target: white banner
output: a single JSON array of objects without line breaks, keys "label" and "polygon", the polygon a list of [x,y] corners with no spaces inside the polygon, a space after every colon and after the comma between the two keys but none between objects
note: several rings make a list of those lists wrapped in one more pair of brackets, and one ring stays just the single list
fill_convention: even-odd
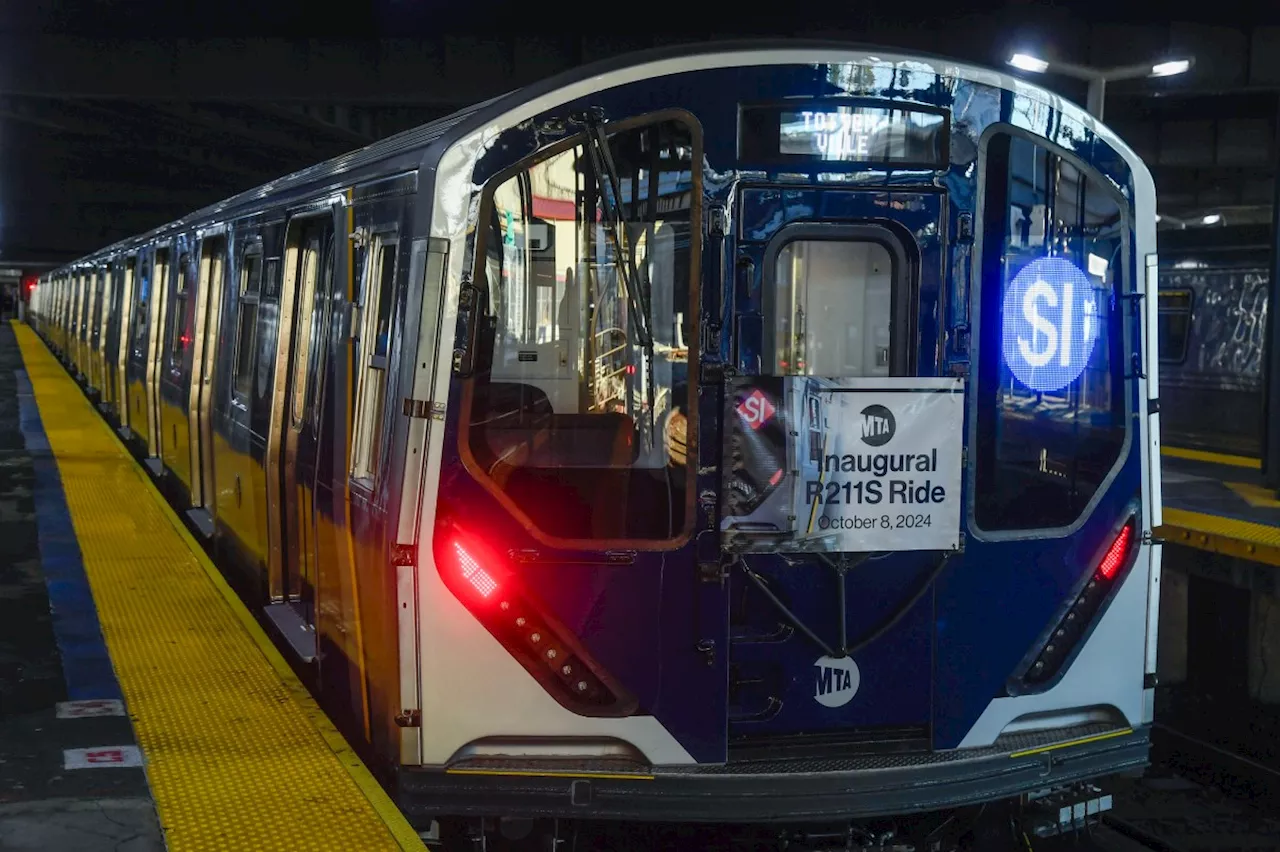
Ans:
[{"label": "white banner", "polygon": [[[788,550],[850,552],[958,549],[961,524],[961,481],[963,437],[964,387],[962,379],[914,378],[835,379],[787,377],[780,388],[752,387],[748,379],[735,389],[729,412],[737,421],[729,452],[743,460],[727,465],[726,485],[731,493],[723,523],[731,546],[749,550]],[[776,411],[763,395],[772,390],[783,411]],[[787,448],[767,451],[784,434]]]}]

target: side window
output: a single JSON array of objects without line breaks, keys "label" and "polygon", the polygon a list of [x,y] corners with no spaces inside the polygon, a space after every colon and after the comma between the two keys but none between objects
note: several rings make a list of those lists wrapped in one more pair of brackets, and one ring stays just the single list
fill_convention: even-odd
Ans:
[{"label": "side window", "polygon": [[257,318],[262,279],[262,253],[260,247],[251,247],[243,256],[240,273],[238,311],[234,361],[235,367],[233,390],[236,396],[246,398],[250,395],[254,380],[254,356],[257,346]]},{"label": "side window", "polygon": [[1111,185],[1044,146],[1019,136],[1004,134],[993,137],[987,153],[981,258],[980,350],[976,399],[975,519],[980,528],[993,531],[1066,527],[1079,519],[1120,458],[1127,426],[1124,390],[1125,342],[1121,296],[1126,290],[1126,249],[1129,238],[1125,203]]},{"label": "side window", "polygon": [[486,292],[476,345],[478,367],[460,440],[469,471],[504,501],[509,510],[549,536],[582,540],[672,540],[683,534],[690,522],[686,495],[693,486],[687,417],[691,409],[687,342],[696,305],[691,270],[697,267],[699,168],[696,131],[679,119],[670,119],[616,128],[604,145],[580,135],[489,181],[481,205],[476,281]]},{"label": "side window", "polygon": [[327,295],[332,289],[327,285],[332,274],[333,239],[330,233],[316,229],[305,240],[299,259],[298,296],[293,347],[292,423],[296,427],[304,422],[311,397],[311,376],[318,368],[313,357],[320,343],[318,329],[324,327],[326,318],[323,311],[316,312],[316,291],[318,286],[322,287],[322,293]]},{"label": "side window", "polygon": [[1158,294],[1158,357],[1161,362],[1170,363],[1183,363],[1187,356],[1193,299],[1192,290],[1160,290]]},{"label": "side window", "polygon": [[365,266],[364,298],[358,347],[360,367],[351,474],[356,479],[377,480],[382,452],[382,424],[387,378],[387,362],[391,324],[393,314],[398,243],[391,239],[380,239],[375,242]]},{"label": "side window", "polygon": [[152,279],[150,262],[145,260],[138,267],[136,290],[136,306],[133,317],[133,323],[132,344],[135,357],[144,357],[147,337],[147,329],[151,296]]},{"label": "side window", "polygon": [[177,275],[177,288],[173,298],[170,313],[172,319],[170,325],[170,351],[169,366],[173,369],[181,368],[185,349],[190,341],[190,334],[188,326],[188,297],[190,281],[196,276],[191,257],[187,253],[179,256]]}]

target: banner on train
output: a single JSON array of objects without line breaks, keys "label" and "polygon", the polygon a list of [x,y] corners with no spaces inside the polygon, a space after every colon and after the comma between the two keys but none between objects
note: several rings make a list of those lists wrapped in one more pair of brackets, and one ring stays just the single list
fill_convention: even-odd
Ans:
[{"label": "banner on train", "polygon": [[740,378],[732,381],[727,397],[723,529],[728,546],[745,551],[804,551],[849,552],[925,550],[955,550],[960,544],[964,385],[961,379],[917,378],[833,379],[797,376]]}]

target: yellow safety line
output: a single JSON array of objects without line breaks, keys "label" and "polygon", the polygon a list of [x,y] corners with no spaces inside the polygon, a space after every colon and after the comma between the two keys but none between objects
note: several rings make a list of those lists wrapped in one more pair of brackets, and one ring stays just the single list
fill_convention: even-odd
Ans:
[{"label": "yellow safety line", "polygon": [[1261,460],[1256,458],[1191,449],[1174,447],[1164,445],[1161,449],[1162,455],[1185,460],[1213,463],[1223,465],[1261,470]]},{"label": "yellow safety line", "polygon": [[1134,733],[1131,728],[1124,729],[1068,741],[1037,748],[1016,752],[1009,755],[1010,759],[1023,757],[1090,743],[1128,735]]},{"label": "yellow safety line", "polygon": [[655,776],[651,774],[631,773],[578,773],[574,772],[549,770],[543,771],[519,770],[494,770],[459,768],[451,768],[446,770],[446,774],[463,775],[491,776],[530,777],[557,777],[581,779],[620,780],[654,780]]},{"label": "yellow safety line", "polygon": [[1155,531],[1157,536],[1169,542],[1208,551],[1226,554],[1265,564],[1280,566],[1280,528],[1218,516],[1166,507],[1163,511],[1163,525]]},{"label": "yellow safety line", "polygon": [[[148,766],[148,774],[170,850],[386,848],[425,850],[418,834],[319,707],[260,626],[152,483],[32,330],[15,322],[14,329],[57,464],[106,639]],[[267,741],[260,753],[246,754],[246,742],[264,735],[252,725],[254,711],[265,707],[291,732],[293,722],[308,721],[361,796],[352,801],[345,785],[331,781],[332,768],[301,759],[281,767],[281,758],[305,758],[306,741]],[[152,558],[149,566],[135,553],[162,551],[163,528],[141,528],[158,513],[174,531],[217,595],[185,575],[190,563]],[[245,639],[268,661],[281,691],[235,665]],[[204,636],[182,619],[209,611],[219,597],[244,632],[224,631],[214,612],[210,631]],[[152,598],[163,595],[174,624],[157,626],[142,609],[150,586]],[[102,518],[114,509],[138,527],[132,531],[105,525]],[[199,676],[194,669],[207,672],[201,695],[174,688]],[[235,693],[237,701],[219,708],[217,689]],[[128,498],[130,485],[151,496],[144,504]],[[226,764],[239,762],[240,778],[228,777]],[[112,470],[91,471],[96,459],[106,459]],[[139,659],[135,652],[149,644],[153,659]],[[100,444],[83,427],[95,422]],[[123,543],[132,540],[142,547],[132,553]],[[211,738],[207,732],[222,727],[222,738]],[[134,481],[111,475],[131,471]],[[159,636],[163,627],[181,628]],[[88,482],[90,471],[102,477]]]}]

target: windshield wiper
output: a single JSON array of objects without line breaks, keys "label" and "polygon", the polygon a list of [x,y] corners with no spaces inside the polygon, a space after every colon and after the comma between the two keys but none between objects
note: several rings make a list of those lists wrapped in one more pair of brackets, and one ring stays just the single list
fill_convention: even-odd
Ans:
[{"label": "windshield wiper", "polygon": [[[653,374],[654,347],[650,295],[645,287],[639,286],[640,278],[631,249],[632,233],[622,215],[620,181],[609,148],[603,126],[598,121],[601,111],[596,107],[574,117],[585,126],[589,143],[587,147],[598,184],[603,180],[608,181],[608,191],[600,193],[606,212],[606,230],[612,239],[617,257],[616,268],[626,291],[630,313],[635,324],[638,341],[645,352],[645,402],[648,413],[651,443],[657,439],[652,433],[655,425]],[[656,204],[656,199],[651,199],[650,204]]]},{"label": "windshield wiper", "polygon": [[609,192],[600,194],[605,206],[607,231],[614,245],[619,261],[617,266],[624,285],[637,327],[637,335],[642,346],[651,354],[654,343],[651,331],[651,314],[647,294],[637,284],[639,277],[631,247],[631,233],[622,215],[620,181],[610,153],[603,126],[598,123],[597,108],[580,114],[577,118],[586,128],[590,143],[588,149],[598,183],[602,180],[607,181]]}]

